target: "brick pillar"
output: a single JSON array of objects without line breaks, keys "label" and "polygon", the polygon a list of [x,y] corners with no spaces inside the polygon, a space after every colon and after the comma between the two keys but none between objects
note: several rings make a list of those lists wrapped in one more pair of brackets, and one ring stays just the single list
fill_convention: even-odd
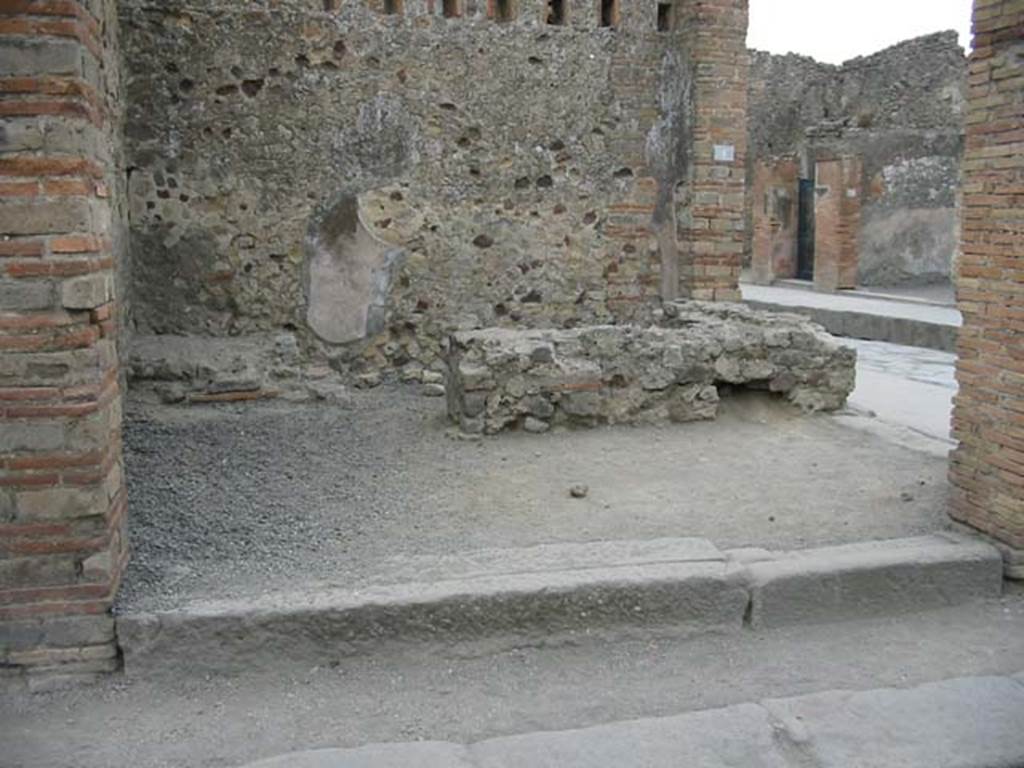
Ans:
[{"label": "brick pillar", "polygon": [[959,270],[958,302],[965,321],[959,337],[957,374],[960,387],[953,415],[953,434],[959,444],[952,456],[951,479],[955,489],[951,513],[954,518],[987,533],[1015,549],[1017,574],[1024,576],[1024,129],[1024,4],[1019,0],[974,0],[975,47],[969,67],[967,133],[963,173],[962,253]]},{"label": "brick pillar", "polygon": [[748,56],[746,46],[748,0],[686,0],[681,7],[680,26],[683,31],[684,47],[693,62],[695,118],[691,179],[688,190],[690,205],[690,228],[681,232],[681,292],[691,298],[709,300],[739,300],[738,284],[745,242],[745,195],[746,181]]},{"label": "brick pillar", "polygon": [[858,157],[849,156],[834,160],[817,161],[815,179],[815,240],[814,285],[817,290],[827,292],[856,288],[858,269],[861,205],[860,195],[861,187],[862,163]]},{"label": "brick pillar", "polygon": [[777,160],[773,162],[757,162],[754,167],[754,180],[752,193],[752,254],[751,263],[754,283],[765,285],[771,284],[775,280],[795,277],[797,269],[797,248],[799,199],[799,166],[795,160]]},{"label": "brick pillar", "polygon": [[0,107],[4,120],[0,134],[0,686],[8,687],[100,673],[117,667],[111,605],[127,555],[124,528],[126,499],[122,472],[115,267],[123,212],[118,157],[116,15],[113,0],[0,0]]},{"label": "brick pillar", "polygon": [[614,52],[609,74],[611,90],[624,116],[622,122],[608,137],[608,149],[619,167],[615,173],[628,174],[618,182],[624,186],[622,197],[608,206],[604,233],[611,244],[606,260],[606,279],[607,305],[618,320],[629,320],[645,316],[646,311],[660,300],[661,267],[657,237],[651,225],[657,199],[658,186],[646,159],[646,137],[659,116],[657,97],[658,56],[655,51],[640,53],[630,48]]}]

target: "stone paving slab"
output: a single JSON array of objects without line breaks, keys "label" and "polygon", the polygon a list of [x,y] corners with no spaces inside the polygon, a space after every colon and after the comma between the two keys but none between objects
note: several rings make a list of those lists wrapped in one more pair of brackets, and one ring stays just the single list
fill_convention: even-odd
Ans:
[{"label": "stone paving slab", "polygon": [[990,545],[974,538],[952,533],[897,540],[861,543],[772,555],[748,565],[751,594],[751,624],[755,628],[833,621],[941,607],[977,598],[998,596],[1002,587],[1002,562],[998,551]]},{"label": "stone paving slab", "polygon": [[295,753],[250,764],[248,768],[389,768],[400,765],[416,765],[425,768],[608,768],[676,768],[689,765],[713,768],[1014,768],[1024,764],[1024,685],[1009,677],[968,677],[926,684],[915,688],[828,692],[665,717],[635,720],[561,732],[540,732],[483,741],[467,746],[429,742]]},{"label": "stone paving slab", "polygon": [[814,765],[824,768],[883,768],[921,766],[931,768],[1017,768],[1024,764],[1024,686],[1007,677],[978,677],[944,681],[906,690],[883,689],[859,692],[830,692],[783,700],[766,701],[764,706],[782,723],[797,742],[807,746],[814,757]]},{"label": "stone paving slab", "polygon": [[775,742],[775,728],[764,708],[752,703],[727,708],[693,713],[677,717],[633,721],[571,731],[523,735],[485,741],[469,747],[473,765],[479,768],[586,768],[596,766],[621,766],[640,765],[652,768],[673,768],[690,765],[705,768],[785,768],[788,764],[784,753]]},{"label": "stone paving slab", "polygon": [[472,768],[474,764],[470,758],[469,750],[465,746],[444,742],[425,742],[369,745],[365,747],[345,750],[316,750],[296,753],[251,764],[248,768]]}]

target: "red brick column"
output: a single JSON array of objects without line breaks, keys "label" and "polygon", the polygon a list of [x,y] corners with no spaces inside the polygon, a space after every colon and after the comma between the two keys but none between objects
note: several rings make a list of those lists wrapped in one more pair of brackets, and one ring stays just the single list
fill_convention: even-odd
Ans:
[{"label": "red brick column", "polygon": [[859,158],[848,156],[840,159],[819,161],[816,165],[814,286],[817,290],[827,292],[856,287],[858,269],[861,204],[860,196],[861,188],[862,164]]},{"label": "red brick column", "polygon": [[0,59],[6,64],[0,82],[0,309],[0,687],[104,672],[118,665],[110,608],[126,558],[125,505],[120,436],[121,410],[116,339],[115,260],[121,182],[117,172],[116,16],[109,0],[0,0]]},{"label": "red brick column", "polygon": [[692,180],[688,190],[691,204],[691,228],[680,232],[682,241],[681,291],[690,298],[709,300],[736,300],[740,298],[738,286],[744,248],[747,132],[747,108],[748,56],[746,46],[748,19],[748,0],[686,0],[681,7],[680,22],[686,48],[694,66],[694,89],[695,117]]},{"label": "red brick column", "polygon": [[[1024,548],[1024,4],[1019,0],[974,0],[975,48],[969,68],[967,133],[963,183],[962,257],[959,268],[958,301],[965,323],[960,335],[957,373],[960,387],[953,416],[954,435],[959,444],[952,457],[951,478],[955,491],[951,515],[1016,549],[1018,559]],[[1018,560],[1017,569],[1024,572],[1024,559]]]},{"label": "red brick column", "polygon": [[770,285],[775,280],[795,277],[797,270],[797,258],[799,166],[795,160],[777,160],[773,162],[759,162],[755,164],[752,197],[752,255],[751,262],[754,283]]}]

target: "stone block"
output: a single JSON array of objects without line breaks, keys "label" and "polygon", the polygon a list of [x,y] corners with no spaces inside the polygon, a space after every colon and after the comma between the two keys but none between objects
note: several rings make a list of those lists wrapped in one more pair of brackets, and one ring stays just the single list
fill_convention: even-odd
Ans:
[{"label": "stone block", "polygon": [[[66,555],[21,557],[0,559],[0,589],[39,587],[74,583],[78,577],[75,557]],[[0,500],[0,507],[4,504]]]},{"label": "stone block", "polygon": [[0,128],[0,152],[16,152],[35,151],[43,148],[43,132],[37,119],[17,119],[7,118]]},{"label": "stone block", "polygon": [[50,38],[36,39],[20,39],[13,36],[0,41],[0,70],[11,75],[37,75],[41,74],[80,75],[84,74],[84,48],[76,41]]},{"label": "stone block", "polygon": [[109,302],[113,296],[113,277],[108,273],[97,273],[66,280],[61,285],[61,303],[64,308],[72,310],[84,310],[93,309]]},{"label": "stone block", "polygon": [[7,653],[12,651],[44,647],[62,648],[104,644],[114,641],[114,618],[107,614],[44,618],[0,623],[0,652]]},{"label": "stone block", "polygon": [[41,353],[24,353],[0,355],[0,386],[71,386],[95,384],[100,382],[104,374],[113,364],[112,355],[114,348],[109,340],[103,339],[90,348]]},{"label": "stone block", "polygon": [[0,281],[0,311],[34,311],[50,309],[54,302],[54,292],[52,283],[48,281],[26,280]]},{"label": "stone block", "polygon": [[1002,560],[996,548],[975,538],[953,534],[938,535],[828,547],[782,554],[747,565],[751,594],[751,625],[758,629],[805,623],[818,623],[945,607],[973,599],[997,597],[1002,589]]},{"label": "stone block", "polygon": [[25,235],[87,231],[92,229],[94,221],[94,213],[90,202],[83,198],[69,198],[58,201],[42,200],[25,203],[11,203],[0,205],[0,232],[12,235]]},{"label": "stone block", "polygon": [[58,449],[63,445],[65,433],[64,425],[58,422],[34,420],[5,420],[0,431],[0,453],[22,451],[50,451]]},{"label": "stone block", "polygon": [[16,494],[16,513],[18,521],[64,520],[102,515],[106,513],[108,506],[108,496],[103,488],[54,487],[37,490],[29,490],[21,491]]}]

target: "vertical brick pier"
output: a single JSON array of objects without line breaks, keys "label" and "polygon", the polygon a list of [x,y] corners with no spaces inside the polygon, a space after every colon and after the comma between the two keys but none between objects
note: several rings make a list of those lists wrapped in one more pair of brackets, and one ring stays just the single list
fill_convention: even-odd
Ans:
[{"label": "vertical brick pier", "polygon": [[955,489],[952,517],[988,534],[1005,545],[1009,574],[1024,578],[1024,0],[974,0],[975,50],[970,60],[966,149],[963,180],[963,251],[959,267],[958,302],[965,321],[960,336],[957,373],[960,387],[953,416],[954,437],[960,442],[952,457],[951,479]]},{"label": "vertical brick pier", "polygon": [[748,56],[746,47],[748,0],[685,0],[680,9],[680,27],[683,31],[685,46],[696,63],[694,89],[696,116],[691,193],[690,229],[680,233],[682,254],[680,274],[683,295],[694,299],[724,301],[740,300],[739,279],[745,242],[746,158],[747,144]]},{"label": "vertical brick pier", "polygon": [[815,182],[815,239],[814,284],[816,290],[826,292],[857,288],[861,203],[860,199],[862,168],[861,159],[855,156],[845,156],[840,158],[820,160],[816,163]]},{"label": "vertical brick pier", "polygon": [[110,609],[126,559],[125,496],[120,435],[121,405],[118,358],[117,273],[123,236],[123,174],[119,172],[120,101],[116,41],[117,22],[113,0],[0,0],[0,335],[0,689],[95,675],[117,668],[118,660]]}]

